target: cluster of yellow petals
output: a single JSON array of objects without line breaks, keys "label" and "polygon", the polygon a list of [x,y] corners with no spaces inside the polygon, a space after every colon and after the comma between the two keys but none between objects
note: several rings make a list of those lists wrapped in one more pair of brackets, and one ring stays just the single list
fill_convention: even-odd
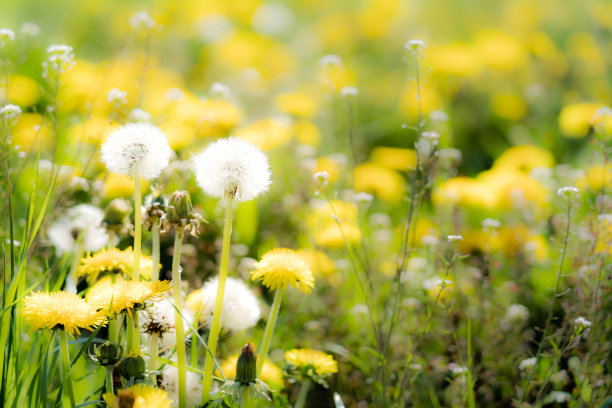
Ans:
[{"label": "cluster of yellow petals", "polygon": [[89,304],[82,298],[72,293],[60,291],[58,292],[44,292],[40,291],[31,294],[26,297],[24,301],[24,306],[21,312],[24,318],[26,324],[35,329],[48,329],[61,328],[71,335],[80,334],[80,329],[91,329],[105,322],[105,315],[104,311],[99,311],[94,307]]},{"label": "cluster of yellow petals", "polygon": [[109,275],[99,281],[90,289],[86,295],[87,302],[97,309],[107,311],[109,315],[117,314],[125,311],[131,316],[135,308],[147,300],[152,300],[159,299],[163,294],[171,289],[171,283],[168,281],[158,281],[154,282],[146,281],[130,281],[119,279],[114,283]]},{"label": "cluster of yellow petals", "polygon": [[284,289],[289,285],[299,289],[304,293],[309,293],[314,286],[314,278],[311,270],[309,266],[298,253],[290,249],[284,248],[276,248],[264,254],[259,262],[255,264],[255,270],[251,272],[251,278],[255,281],[259,280],[271,290]]},{"label": "cluster of yellow petals", "polygon": [[170,408],[172,405],[172,401],[170,400],[166,391],[146,384],[141,383],[118,391],[117,395],[110,393],[104,393],[103,398],[109,408],[121,408],[125,407],[138,408]]},{"label": "cluster of yellow petals", "polygon": [[[132,277],[133,269],[133,261],[134,257],[132,249],[128,248],[124,250],[114,249],[104,249],[92,255],[87,256],[81,260],[81,264],[77,270],[78,276],[87,276],[88,282],[95,282],[100,275],[107,273],[121,273],[127,278]],[[153,263],[152,258],[141,254],[140,261],[139,275],[149,280],[152,273],[152,267]]]},{"label": "cluster of yellow petals", "polygon": [[332,356],[317,350],[305,349],[293,349],[285,352],[285,360],[290,364],[301,369],[313,368],[317,375],[329,375],[338,372],[338,367],[337,363]]}]

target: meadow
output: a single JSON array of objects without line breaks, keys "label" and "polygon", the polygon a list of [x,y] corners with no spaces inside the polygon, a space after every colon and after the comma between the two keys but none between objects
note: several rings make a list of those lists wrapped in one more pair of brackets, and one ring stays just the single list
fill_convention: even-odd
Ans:
[{"label": "meadow", "polygon": [[207,407],[345,408],[386,407],[612,407],[612,314],[611,283],[612,204],[609,136],[612,132],[612,6],[608,1],[444,0],[131,1],[19,0],[0,5],[0,311],[0,407],[202,408]]}]

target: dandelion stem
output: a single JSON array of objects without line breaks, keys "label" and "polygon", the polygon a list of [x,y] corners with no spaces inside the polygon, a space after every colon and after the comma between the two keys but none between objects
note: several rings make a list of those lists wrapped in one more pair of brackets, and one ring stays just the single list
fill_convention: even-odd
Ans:
[{"label": "dandelion stem", "polygon": [[133,324],[129,315],[126,315],[127,337],[127,349],[129,353],[136,353],[134,346]]},{"label": "dandelion stem", "polygon": [[152,371],[156,371],[157,369],[158,342],[159,338],[159,337],[156,333],[152,333],[149,339],[149,370]]},{"label": "dandelion stem", "polygon": [[142,206],[140,171],[139,167],[135,165],[134,184],[135,191],[134,195],[135,199],[134,210],[134,252],[133,280],[139,280],[139,272],[141,248],[141,229],[142,225],[141,214],[141,204]]},{"label": "dandelion stem", "polygon": [[227,195],[225,199],[225,214],[222,249],[220,268],[217,292],[216,301],[213,315],[213,319],[208,341],[208,348],[210,353],[206,357],[204,373],[202,396],[202,403],[209,401],[213,377],[212,379],[214,361],[213,361],[216,351],[217,342],[220,330],[220,323],[224,294],[226,280],[228,272],[230,241],[231,236],[234,199],[233,195]]},{"label": "dandelion stem", "polygon": [[241,408],[251,408],[253,405],[253,400],[251,396],[250,387],[250,385],[244,386],[241,395],[241,405],[240,403]]},{"label": "dandelion stem", "polygon": [[66,390],[62,389],[62,392],[66,392],[70,401],[70,406],[74,408],[76,406],[71,376],[69,370],[70,370],[69,355],[69,351],[67,341],[67,335],[65,331],[60,329],[59,331],[60,345],[60,350],[62,362],[61,369],[62,383],[66,385]]},{"label": "dandelion stem", "polygon": [[175,237],[172,270],[172,276],[174,300],[175,312],[175,328],[177,340],[176,345],[179,386],[179,408],[186,408],[187,404],[186,395],[186,352],[184,336],[184,327],[182,315],[183,311],[182,305],[181,282],[181,274],[180,265],[181,251],[184,232],[183,227],[177,227]]},{"label": "dandelion stem", "polygon": [[106,392],[109,393],[114,394],[113,387],[113,372],[114,366],[110,365],[111,366],[105,366],[106,387]]},{"label": "dandelion stem", "polygon": [[303,408],[311,385],[311,380],[307,379],[302,382],[299,394],[295,405],[294,408]]},{"label": "dandelion stem", "polygon": [[270,347],[272,337],[279,312],[283,294],[285,289],[280,288],[276,290],[272,306],[271,307],[270,313],[261,344],[260,358],[258,360],[257,372],[257,376],[260,377],[261,372]]},{"label": "dandelion stem", "polygon": [[152,260],[153,264],[152,269],[151,281],[154,282],[159,280],[159,276],[160,248],[160,228],[159,219],[155,218],[152,225]]},{"label": "dandelion stem", "polygon": [[77,270],[81,260],[83,253],[82,237],[80,235],[76,241],[70,269],[68,278],[66,281],[66,291],[72,293],[77,294]]},{"label": "dandelion stem", "polygon": [[111,318],[109,319],[108,330],[108,339],[111,343],[112,342],[116,343],[117,333],[117,322],[116,318]]}]

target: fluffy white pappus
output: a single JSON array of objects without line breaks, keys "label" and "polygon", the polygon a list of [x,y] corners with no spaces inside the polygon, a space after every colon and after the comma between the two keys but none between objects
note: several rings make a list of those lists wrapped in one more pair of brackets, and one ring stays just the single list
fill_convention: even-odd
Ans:
[{"label": "fluffy white pappus", "polygon": [[[141,332],[148,336],[155,335],[159,336],[159,348],[174,348],[176,344],[175,308],[168,299],[164,298],[153,302],[147,302],[146,308],[139,312],[139,320],[141,327]],[[189,311],[184,309],[182,314],[184,323],[185,338],[188,343],[192,335],[189,329],[192,325],[194,321],[194,315]]]},{"label": "fluffy white pappus", "polygon": [[[162,370],[161,386],[168,394],[169,398],[173,401],[172,406],[174,407],[178,407],[178,390],[179,386],[178,375],[178,368],[167,363]],[[193,372],[187,371],[186,376],[187,402],[187,407],[197,407],[201,403],[202,387],[202,383],[199,375]],[[172,360],[176,362],[176,358]]]},{"label": "fluffy white pappus", "polygon": [[267,191],[271,182],[271,174],[267,156],[259,148],[247,141],[236,137],[229,137],[212,143],[200,153],[194,156],[196,181],[205,193],[213,197],[222,198],[229,194],[234,196],[237,201],[248,201]]},{"label": "fluffy white pappus", "polygon": [[171,149],[164,133],[157,127],[148,123],[132,123],[120,127],[108,136],[101,148],[102,159],[109,171],[120,175],[133,176],[138,173],[147,180],[156,178],[169,163]]},{"label": "fluffy white pappus", "polygon": [[[229,330],[236,331],[245,330],[255,326],[261,317],[261,309],[257,298],[245,283],[238,279],[228,277],[226,283],[222,310],[221,315],[221,326]],[[202,302],[203,310],[200,316],[202,320],[208,322],[212,321],[216,300],[218,285],[218,276],[204,284],[202,288]]]},{"label": "fluffy white pappus", "polygon": [[93,252],[97,251],[106,245],[109,239],[105,229],[101,225],[105,213],[97,207],[86,204],[81,204],[72,208],[64,215],[59,218],[48,230],[48,237],[60,255],[68,252],[72,252],[76,247],[77,239],[81,240],[83,251],[88,252]]}]

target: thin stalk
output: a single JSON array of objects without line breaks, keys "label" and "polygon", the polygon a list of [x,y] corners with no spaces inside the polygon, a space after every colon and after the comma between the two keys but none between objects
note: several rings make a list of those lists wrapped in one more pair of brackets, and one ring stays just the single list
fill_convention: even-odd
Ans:
[{"label": "thin stalk", "polygon": [[153,221],[152,230],[152,259],[153,265],[152,270],[151,281],[154,282],[159,280],[159,276],[160,248],[160,228],[159,219],[155,218]]},{"label": "thin stalk", "polygon": [[137,354],[139,350],[134,346],[134,337],[133,328],[134,328],[131,317],[128,315],[126,315],[127,335],[127,349],[129,353]]},{"label": "thin stalk", "polygon": [[250,385],[248,385],[244,387],[241,393],[240,403],[240,407],[243,408],[252,408],[253,406],[253,399],[251,395],[250,389]]},{"label": "thin stalk", "polygon": [[110,320],[109,318],[108,331],[108,340],[111,342],[116,343],[118,335],[117,330],[117,318],[111,318]]},{"label": "thin stalk", "polygon": [[106,392],[109,393],[114,394],[113,385],[113,370],[114,366],[110,365],[112,366],[105,366],[106,389]]},{"label": "thin stalk", "polygon": [[72,379],[69,371],[70,369],[69,351],[67,341],[67,335],[65,331],[60,329],[59,331],[60,345],[60,349],[61,357],[62,361],[61,370],[60,370],[63,383],[65,382],[66,386],[66,391],[62,387],[62,392],[66,392],[70,401],[70,406],[73,408],[76,406],[73,388]]},{"label": "thin stalk", "polygon": [[210,398],[210,390],[212,386],[212,381],[213,367],[214,363],[213,359],[215,355],[218,338],[220,331],[220,321],[223,302],[226,279],[228,274],[229,252],[232,224],[234,197],[228,194],[225,200],[225,215],[222,250],[219,277],[215,307],[213,315],[213,319],[208,341],[208,348],[210,352],[206,357],[204,372],[202,395],[202,403],[206,403]]},{"label": "thin stalk", "polygon": [[563,270],[564,261],[566,255],[570,232],[571,218],[571,213],[572,201],[568,199],[567,220],[567,224],[564,241],[564,244],[557,277],[552,299],[550,304],[546,321],[542,334],[542,338],[540,342],[535,356],[536,361],[530,371],[527,379],[523,388],[520,400],[519,405],[525,400],[531,382],[538,365],[543,347],[550,324],[552,320],[555,302],[557,297]]},{"label": "thin stalk", "polygon": [[184,325],[182,315],[183,310],[182,305],[181,282],[181,274],[180,263],[182,243],[184,234],[183,227],[176,228],[172,268],[172,276],[175,312],[175,328],[177,340],[176,345],[178,371],[179,389],[179,408],[187,408],[186,389],[186,354],[184,334]]},{"label": "thin stalk", "polygon": [[311,380],[307,379],[302,382],[299,394],[295,405],[294,408],[303,408],[311,385]]},{"label": "thin stalk", "polygon": [[132,335],[133,333],[133,349],[134,353],[139,354],[140,354],[140,334],[139,319],[139,315],[138,311],[134,310],[132,318],[131,323],[133,326]]},{"label": "thin stalk", "polygon": [[134,253],[133,277],[134,281],[139,279],[140,256],[141,252],[141,226],[142,228],[141,209],[142,203],[141,188],[140,171],[137,165],[134,174],[134,186],[135,190],[134,195],[135,200],[134,209],[134,248],[133,255]]},{"label": "thin stalk", "polygon": [[280,288],[276,290],[268,321],[266,326],[261,344],[260,355],[258,360],[257,371],[257,377],[260,377],[263,366],[268,354],[271,342],[272,337],[279,312],[283,294],[285,289]]},{"label": "thin stalk", "polygon": [[82,237],[80,235],[76,241],[75,245],[75,249],[72,257],[71,266],[65,286],[67,292],[77,294],[77,270],[81,260],[83,253]]},{"label": "thin stalk", "polygon": [[150,335],[149,342],[149,351],[150,349],[149,359],[148,364],[149,362],[149,370],[152,371],[156,371],[157,369],[157,365],[158,345],[159,337],[157,334],[153,333]]}]

